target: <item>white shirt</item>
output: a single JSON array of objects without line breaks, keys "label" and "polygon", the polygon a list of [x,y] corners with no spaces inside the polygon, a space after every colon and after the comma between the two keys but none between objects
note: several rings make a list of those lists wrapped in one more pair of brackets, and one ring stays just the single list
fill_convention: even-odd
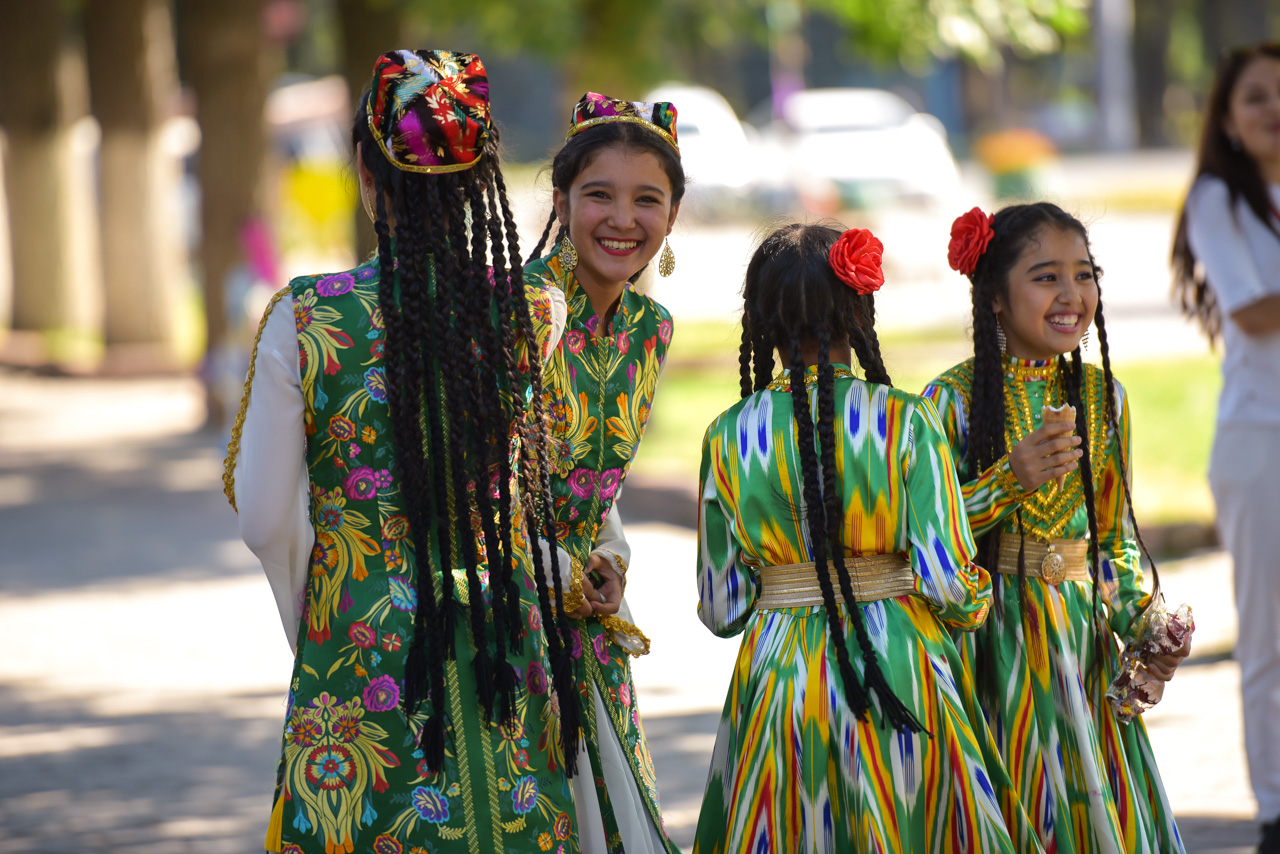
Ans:
[{"label": "white shirt", "polygon": [[[234,475],[235,494],[241,538],[260,561],[273,592],[288,641],[295,651],[310,558],[315,536],[309,513],[307,461],[303,421],[304,401],[302,393],[298,343],[291,295],[287,291],[269,311],[259,339]],[[551,350],[557,345],[567,319],[567,307],[562,291],[550,289],[552,322]],[[621,538],[620,519],[616,526],[605,525],[614,537]],[[567,587],[568,555],[563,556],[564,583]],[[626,550],[625,540],[613,551]]]},{"label": "white shirt", "polygon": [[[1218,424],[1247,423],[1280,424],[1280,331],[1262,335],[1247,335],[1229,315],[1269,295],[1280,294],[1280,237],[1255,216],[1242,197],[1231,206],[1228,188],[1220,178],[1201,175],[1189,193],[1186,206],[1187,235],[1191,249],[1203,269],[1221,310],[1224,347],[1223,386],[1219,402]],[[1268,186],[1272,204],[1280,210],[1280,185]],[[1273,214],[1272,223],[1280,228],[1280,223]]]}]

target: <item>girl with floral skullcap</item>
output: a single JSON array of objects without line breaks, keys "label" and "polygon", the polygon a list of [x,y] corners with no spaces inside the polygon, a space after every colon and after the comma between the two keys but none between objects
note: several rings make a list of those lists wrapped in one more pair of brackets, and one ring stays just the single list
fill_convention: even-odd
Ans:
[{"label": "girl with floral skullcap", "polygon": [[[968,696],[975,718],[985,715],[999,753],[990,763],[1006,768],[1015,786],[1010,794],[1031,819],[1036,840],[1049,852],[1181,852],[1183,848],[1141,718],[1123,724],[1105,694],[1118,669],[1117,639],[1134,645],[1161,607],[1158,580],[1152,570],[1154,594],[1145,590],[1139,552],[1141,544],[1129,496],[1131,450],[1127,396],[1111,370],[1097,269],[1083,224],[1055,205],[1041,203],[1004,208],[992,217],[976,208],[955,220],[949,252],[951,266],[968,277],[972,287],[974,356],[933,380],[923,392],[936,406],[958,466],[964,505],[979,546],[978,560],[993,571],[993,610],[985,625],[961,641],[965,680],[972,673],[977,690]],[[1146,673],[1166,682],[1190,650],[1187,643],[1147,660]],[[1082,363],[1081,341],[1091,324],[1096,327],[1102,366]]]},{"label": "girl with floral skullcap", "polygon": [[868,231],[791,224],[768,236],[753,255],[745,277],[741,360],[741,400],[709,425],[701,465],[698,582],[700,619],[719,637],[744,634],[717,737],[696,835],[695,854],[754,852],[1015,852],[975,731],[952,673],[960,658],[949,631],[967,632],[982,624],[990,604],[990,577],[977,564],[946,437],[931,402],[893,388],[880,354],[874,323],[874,292],[883,283],[881,242]]},{"label": "girl with floral skullcap", "polygon": [[544,570],[541,541],[553,536],[544,482],[531,450],[545,446],[540,390],[542,363],[563,329],[563,294],[523,275],[501,170],[484,66],[476,56],[445,51],[396,51],[381,55],[352,127],[362,194],[379,239],[376,255],[350,271],[298,278],[277,294],[263,319],[227,464],[227,493],[238,510],[242,537],[263,563],[296,654],[267,846],[271,852],[577,852],[576,813],[568,777],[576,757],[577,693],[569,677],[569,620],[558,605],[565,580]]},{"label": "girl with floral skullcap", "polygon": [[671,316],[663,306],[634,288],[638,275],[659,253],[659,272],[670,275],[675,255],[665,241],[674,224],[686,184],[678,148],[675,107],[669,103],[628,102],[589,92],[575,106],[565,142],[551,167],[554,208],[534,255],[540,255],[555,224],[559,232],[549,253],[524,267],[530,287],[563,289],[569,306],[566,332],[544,370],[557,544],[572,577],[565,607],[575,619],[574,672],[583,713],[582,765],[592,771],[574,780],[579,809],[598,808],[593,820],[584,816],[580,836],[584,851],[647,854],[678,851],[663,830],[654,768],[642,727],[628,657],[648,652],[648,641],[635,625],[623,599],[630,554],[616,506],[627,473],[640,445],[672,334]]}]

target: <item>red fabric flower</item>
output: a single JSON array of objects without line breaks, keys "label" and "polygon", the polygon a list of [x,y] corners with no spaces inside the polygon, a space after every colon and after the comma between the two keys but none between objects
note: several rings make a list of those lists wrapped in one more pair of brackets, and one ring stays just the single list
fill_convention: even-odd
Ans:
[{"label": "red fabric flower", "polygon": [[976,268],[978,260],[985,251],[994,234],[992,227],[993,217],[985,214],[979,207],[975,207],[955,219],[952,225],[948,250],[948,262],[951,268],[967,276],[971,276]]},{"label": "red fabric flower", "polygon": [[861,294],[871,294],[880,288],[884,282],[882,265],[883,243],[867,229],[851,229],[844,232],[831,248],[829,255],[829,261],[837,277]]}]

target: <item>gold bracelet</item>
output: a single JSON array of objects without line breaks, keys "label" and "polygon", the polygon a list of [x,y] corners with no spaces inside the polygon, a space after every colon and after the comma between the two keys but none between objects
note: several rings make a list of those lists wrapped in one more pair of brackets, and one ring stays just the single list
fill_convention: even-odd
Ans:
[{"label": "gold bracelet", "polygon": [[[631,656],[636,657],[650,653],[650,640],[633,624],[615,615],[606,615],[598,617],[600,623],[614,635],[614,642],[623,647]],[[642,651],[634,651],[626,645],[619,642],[617,638],[619,634],[634,638],[642,647]]]},{"label": "gold bracelet", "polygon": [[571,572],[568,590],[564,594],[563,607],[566,614],[572,613],[578,610],[584,604],[583,587],[583,581],[584,575],[582,563],[575,558],[571,558]]}]

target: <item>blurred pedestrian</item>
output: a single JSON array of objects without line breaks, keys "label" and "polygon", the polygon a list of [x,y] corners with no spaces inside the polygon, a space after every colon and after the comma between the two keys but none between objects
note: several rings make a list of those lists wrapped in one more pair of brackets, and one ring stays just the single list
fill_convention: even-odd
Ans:
[{"label": "blurred pedestrian", "polygon": [[[957,463],[969,523],[979,543],[979,561],[993,569],[993,612],[987,623],[961,642],[965,668],[976,684],[974,716],[985,715],[1018,797],[1044,850],[1064,852],[1181,852],[1183,848],[1141,718],[1123,725],[1103,695],[1118,669],[1116,639],[1138,641],[1147,613],[1163,603],[1144,587],[1139,536],[1129,497],[1130,426],[1127,396],[1111,370],[1098,278],[1084,225],[1058,206],[1042,203],[1007,207],[992,217],[975,208],[954,221],[948,255],[951,266],[969,278],[972,287],[974,355],[929,383],[923,393],[936,404]],[[1151,661],[1149,671],[1166,682],[1189,651],[1189,641],[1177,653]],[[1095,325],[1103,367],[1081,362],[1081,340]]]},{"label": "blurred pedestrian", "polygon": [[575,671],[586,732],[580,764],[592,772],[574,778],[575,795],[584,818],[579,837],[583,851],[604,853],[624,849],[629,854],[679,853],[663,830],[655,771],[643,732],[628,656],[648,653],[648,641],[632,623],[623,597],[630,554],[616,504],[629,468],[640,445],[672,333],[670,312],[633,285],[642,271],[662,250],[658,268],[665,277],[674,267],[674,252],[665,241],[675,222],[686,185],[678,147],[675,107],[669,103],[628,102],[589,92],[574,106],[566,139],[551,166],[554,208],[534,255],[541,255],[554,226],[559,226],[551,252],[524,267],[531,289],[562,289],[569,305],[566,331],[544,370],[557,541],[573,574],[566,608],[576,618]]},{"label": "blurred pedestrian", "polygon": [[[891,387],[874,328],[874,292],[883,282],[880,241],[868,231],[793,224],[777,229],[760,244],[746,269],[740,362],[742,399],[711,423],[704,440],[701,466],[698,581],[700,619],[719,637],[744,634],[720,724],[695,839],[695,854],[754,852],[1020,852],[1012,842],[951,668],[960,666],[950,630],[969,631],[982,623],[990,606],[990,577],[977,564],[946,437],[930,402]],[[855,352],[864,378],[852,371]],[[775,376],[775,350],[783,359]]]},{"label": "blurred pedestrian", "polygon": [[352,128],[362,195],[378,236],[377,254],[351,271],[298,278],[276,295],[262,323],[228,460],[227,494],[238,507],[242,535],[267,572],[296,655],[267,849],[274,852],[547,851],[554,843],[575,851],[574,807],[565,767],[577,742],[576,694],[570,681],[568,620],[552,603],[560,584],[537,569],[541,524],[521,508],[549,504],[536,470],[520,463],[521,448],[546,442],[540,412],[526,417],[525,401],[564,319],[561,293],[524,282],[492,124],[485,67],[474,55],[432,50],[391,52],[381,56]]},{"label": "blurred pedestrian", "polygon": [[1233,560],[1239,628],[1235,654],[1241,669],[1246,754],[1263,832],[1259,852],[1280,853],[1280,524],[1280,298],[1280,44],[1265,44],[1234,51],[1219,68],[1205,116],[1194,183],[1183,206],[1173,250],[1175,287],[1186,315],[1197,319],[1212,342],[1220,335],[1224,343],[1223,380],[1208,478],[1216,501],[1218,531]]}]

